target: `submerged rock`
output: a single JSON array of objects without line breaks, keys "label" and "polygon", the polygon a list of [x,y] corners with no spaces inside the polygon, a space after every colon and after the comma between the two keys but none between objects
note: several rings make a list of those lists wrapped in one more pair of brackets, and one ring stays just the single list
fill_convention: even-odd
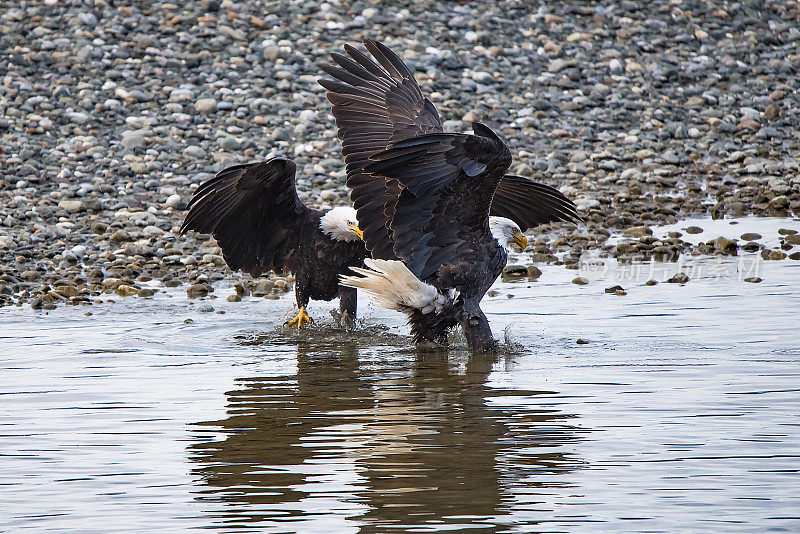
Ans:
[{"label": "submerged rock", "polygon": [[762,235],[757,233],[745,233],[740,236],[742,240],[747,241],[756,241],[762,239]]},{"label": "submerged rock", "polygon": [[713,244],[715,251],[725,254],[732,255],[737,255],[738,246],[736,242],[730,239],[720,236],[713,241]]},{"label": "submerged rock", "polygon": [[502,275],[509,277],[523,277],[528,275],[528,269],[525,265],[519,264],[509,264],[503,268]]},{"label": "submerged rock", "polygon": [[539,278],[542,274],[542,272],[537,266],[533,265],[529,265],[526,270],[527,270],[527,274],[529,279],[534,280]]},{"label": "submerged rock", "polygon": [[124,284],[121,284],[116,287],[115,292],[119,295],[125,297],[136,295],[140,290],[132,286]]},{"label": "submerged rock", "polygon": [[682,272],[681,272],[674,275],[666,281],[669,283],[673,283],[684,284],[688,282],[690,278],[689,277],[689,276]]},{"label": "submerged rock", "polygon": [[187,296],[191,299],[207,296],[210,292],[213,292],[213,288],[209,285],[204,283],[199,283],[191,285],[187,289]]}]

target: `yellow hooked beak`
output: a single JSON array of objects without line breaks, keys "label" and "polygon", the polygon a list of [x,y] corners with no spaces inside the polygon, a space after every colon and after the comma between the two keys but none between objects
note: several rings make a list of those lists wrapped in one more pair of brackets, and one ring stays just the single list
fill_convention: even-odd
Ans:
[{"label": "yellow hooked beak", "polygon": [[524,251],[528,245],[528,241],[525,235],[521,232],[518,232],[513,235],[513,241],[518,245],[519,245],[521,250]]},{"label": "yellow hooked beak", "polygon": [[357,226],[352,229],[355,234],[362,240],[363,240],[363,231]]}]

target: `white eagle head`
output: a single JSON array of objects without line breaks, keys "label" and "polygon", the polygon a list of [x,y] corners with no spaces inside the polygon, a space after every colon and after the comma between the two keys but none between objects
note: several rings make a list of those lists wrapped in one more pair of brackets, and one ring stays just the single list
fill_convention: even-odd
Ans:
[{"label": "white eagle head", "polygon": [[321,217],[320,222],[320,229],[327,235],[338,241],[352,242],[357,240],[363,238],[363,234],[359,227],[355,209],[351,207],[337,207],[330,210]]},{"label": "white eagle head", "polygon": [[528,244],[528,240],[517,224],[513,221],[504,217],[497,217],[493,216],[489,218],[490,230],[493,236],[502,247],[507,250],[512,243],[518,245],[523,252]]}]

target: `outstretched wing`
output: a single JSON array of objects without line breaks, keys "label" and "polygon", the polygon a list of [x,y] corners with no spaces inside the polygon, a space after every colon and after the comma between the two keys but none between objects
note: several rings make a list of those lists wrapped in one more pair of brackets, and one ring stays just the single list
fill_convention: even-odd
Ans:
[{"label": "outstretched wing", "polygon": [[[511,162],[510,152],[498,137],[486,127],[476,123],[473,127],[477,135],[434,133],[408,139],[392,144],[390,148],[371,157],[375,161],[364,168],[365,172],[398,180],[402,188],[390,225],[394,235],[394,252],[418,278],[424,281],[432,279],[443,264],[452,262],[465,253],[484,232],[492,197],[499,181]],[[352,195],[357,196],[359,191],[354,190]]]},{"label": "outstretched wing", "polygon": [[347,186],[353,191],[351,195],[367,247],[376,258],[394,259],[392,234],[390,224],[400,191],[399,185],[391,178],[371,176],[362,172],[372,156],[386,149],[391,143],[424,134],[442,131],[442,122],[434,106],[423,94],[412,73],[399,57],[383,44],[366,38],[363,43],[375,61],[354,47],[345,44],[346,55],[331,54],[337,65],[322,66],[323,70],[335,79],[322,79],[319,83],[328,90],[327,96],[332,104],[347,170]]},{"label": "outstretched wing", "polygon": [[551,222],[582,222],[581,218],[574,203],[555,188],[515,175],[505,175],[500,181],[495,191],[489,215],[509,218],[519,225],[523,231],[531,227]]},{"label": "outstretched wing", "polygon": [[279,272],[285,270],[290,255],[297,245],[298,238],[297,229],[302,218],[309,215],[310,211],[297,197],[295,186],[295,165],[290,159],[274,158],[267,161],[233,166],[225,169],[199,187],[189,203],[189,212],[180,229],[182,234],[189,230],[213,235],[221,248],[225,261],[232,270],[241,270],[255,276],[269,270]]}]

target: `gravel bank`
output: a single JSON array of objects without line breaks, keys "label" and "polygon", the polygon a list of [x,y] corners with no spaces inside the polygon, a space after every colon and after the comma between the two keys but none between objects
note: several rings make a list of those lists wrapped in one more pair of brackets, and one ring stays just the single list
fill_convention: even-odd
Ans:
[{"label": "gravel bank", "polygon": [[[648,255],[669,261],[686,252],[731,254],[746,242],[690,245],[676,235],[657,241],[647,227],[709,212],[714,217],[800,214],[800,81],[800,3],[791,0],[752,2],[564,2],[537,9],[524,2],[490,3],[477,7],[446,2],[410,2],[391,9],[373,3],[259,2],[94,2],[46,0],[3,3],[0,7],[0,43],[4,64],[0,83],[0,304],[51,307],[60,303],[87,304],[116,295],[152,296],[152,279],[167,285],[187,285],[189,296],[204,296],[219,279],[242,280],[240,297],[253,293],[274,298],[291,287],[291,279],[247,280],[226,270],[216,244],[205,236],[179,237],[176,232],[194,187],[227,165],[284,154],[298,162],[298,192],[309,205],[324,207],[345,203],[344,172],[332,118],[317,77],[329,53],[366,35],[382,39],[418,71],[420,84],[437,106],[449,129],[462,130],[476,118],[497,128],[507,139],[515,158],[512,171],[560,188],[581,207],[589,224],[583,229],[565,227],[531,240],[529,263],[558,261],[574,268],[582,251],[594,248],[615,256]],[[785,236],[781,249],[763,252],[770,259],[797,258],[798,238]],[[616,245],[604,244],[609,234],[622,231],[629,239]]]}]

